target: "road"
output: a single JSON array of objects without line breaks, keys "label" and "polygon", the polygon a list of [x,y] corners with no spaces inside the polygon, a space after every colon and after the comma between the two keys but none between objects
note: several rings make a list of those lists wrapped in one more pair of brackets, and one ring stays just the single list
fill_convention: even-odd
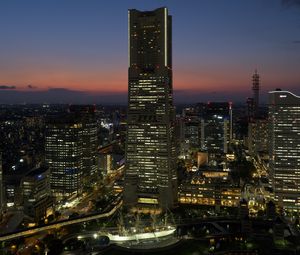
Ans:
[{"label": "road", "polygon": [[34,228],[16,232],[11,234],[8,234],[0,236],[0,241],[6,241],[8,240],[26,236],[35,234],[40,232],[58,228],[69,225],[80,223],[97,219],[105,218],[109,217],[115,213],[121,206],[122,205],[122,201],[120,201],[112,210],[106,213],[102,213],[90,216],[84,216],[80,218],[76,219],[67,220],[60,222],[53,223],[45,226],[40,227],[36,227]]},{"label": "road", "polygon": [[69,215],[70,215],[75,212],[79,214],[85,214],[91,211],[91,206],[90,201],[95,200],[100,196],[106,194],[103,194],[103,190],[108,186],[112,186],[114,182],[122,177],[124,170],[124,165],[122,165],[117,169],[115,170],[110,174],[106,176],[101,184],[96,183],[95,186],[96,184],[97,189],[95,189],[89,194],[85,196],[77,197],[75,197],[68,201],[63,205],[59,205],[56,209],[57,211],[61,212],[61,216],[62,215],[60,220],[67,219]]}]

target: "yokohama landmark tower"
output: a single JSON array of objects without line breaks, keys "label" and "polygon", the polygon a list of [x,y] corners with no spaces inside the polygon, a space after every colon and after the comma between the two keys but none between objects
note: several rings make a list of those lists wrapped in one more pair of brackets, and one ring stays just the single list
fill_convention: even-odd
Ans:
[{"label": "yokohama landmark tower", "polygon": [[128,38],[129,64],[128,81],[129,85],[128,112],[128,122],[126,152],[126,167],[124,189],[124,204],[128,207],[152,211],[158,211],[173,207],[176,200],[176,179],[175,164],[176,162],[174,140],[174,112],[172,92],[172,45],[171,38],[172,32],[171,28],[172,20],[167,8],[160,8],[153,11],[148,11],[142,12],[134,9],[128,11]]}]

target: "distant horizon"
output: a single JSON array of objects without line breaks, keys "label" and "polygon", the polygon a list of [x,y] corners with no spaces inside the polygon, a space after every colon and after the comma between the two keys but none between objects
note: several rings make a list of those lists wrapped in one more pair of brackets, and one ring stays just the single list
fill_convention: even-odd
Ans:
[{"label": "distant horizon", "polygon": [[[45,90],[22,91],[11,89],[0,90],[0,104],[77,104],[82,104],[127,105],[127,91],[119,92],[92,92],[59,88],[53,88]],[[200,102],[207,102],[211,101],[222,102],[226,101],[240,104],[246,104],[247,98],[252,97],[252,91],[233,93],[230,91],[217,91],[205,92],[189,90],[177,90],[175,89],[173,93],[174,95],[174,104],[178,105],[181,104],[194,104]],[[267,104],[268,96],[268,91],[260,91],[260,104]],[[300,95],[300,88],[295,88],[289,91],[296,95]]]}]

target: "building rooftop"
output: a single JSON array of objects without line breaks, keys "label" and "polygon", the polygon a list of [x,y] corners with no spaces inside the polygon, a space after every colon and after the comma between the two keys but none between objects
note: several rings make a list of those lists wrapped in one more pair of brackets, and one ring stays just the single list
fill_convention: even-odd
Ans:
[{"label": "building rooftop", "polygon": [[38,168],[36,168],[27,173],[25,176],[32,177],[40,175],[47,171],[49,168],[46,166],[42,166]]}]

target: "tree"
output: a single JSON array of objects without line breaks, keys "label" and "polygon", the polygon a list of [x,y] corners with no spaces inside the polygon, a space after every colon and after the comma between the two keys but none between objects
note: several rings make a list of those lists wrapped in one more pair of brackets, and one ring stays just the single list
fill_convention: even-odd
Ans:
[{"label": "tree", "polygon": [[59,211],[55,211],[54,216],[56,220],[61,216],[61,213]]},{"label": "tree", "polygon": [[49,223],[53,221],[54,220],[54,216],[55,215],[51,214],[47,217],[48,223]]},{"label": "tree", "polygon": [[51,255],[56,255],[60,254],[63,250],[64,247],[62,241],[59,239],[54,239],[49,243],[48,248],[49,250],[48,254]]}]

